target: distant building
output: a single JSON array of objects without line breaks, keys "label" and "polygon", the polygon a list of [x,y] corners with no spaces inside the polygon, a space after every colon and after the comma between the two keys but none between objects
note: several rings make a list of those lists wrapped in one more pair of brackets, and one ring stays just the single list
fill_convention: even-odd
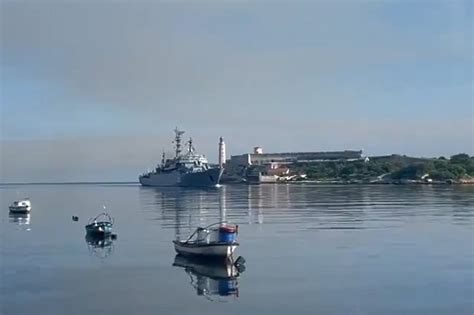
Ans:
[{"label": "distant building", "polygon": [[259,146],[255,147],[254,148],[254,154],[263,154],[263,150],[262,147],[257,147]]},{"label": "distant building", "polygon": [[297,163],[310,163],[330,161],[348,161],[365,160],[362,150],[356,151],[352,151],[348,150],[342,151],[314,152],[298,152],[276,153],[263,153],[262,147],[256,147],[253,154],[233,155],[227,162],[228,167],[246,167],[254,165],[270,165],[274,164],[285,165],[289,165]]},{"label": "distant building", "polygon": [[275,153],[263,153],[262,147],[255,147],[252,153],[231,156],[226,162],[225,169],[224,181],[237,176],[237,178],[245,178],[249,181],[266,182],[275,182],[283,180],[289,180],[300,177],[302,178],[307,175],[292,172],[292,165],[300,163],[315,163],[335,161],[366,161],[369,159],[363,156],[362,150],[356,151],[351,151],[347,150],[343,151],[313,152],[297,152]]}]

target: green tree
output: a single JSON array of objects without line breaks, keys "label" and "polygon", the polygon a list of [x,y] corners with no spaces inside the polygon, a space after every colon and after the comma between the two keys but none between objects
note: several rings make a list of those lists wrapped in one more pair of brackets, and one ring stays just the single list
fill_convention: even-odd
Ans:
[{"label": "green tree", "polygon": [[409,165],[392,174],[392,178],[397,179],[420,179],[422,175],[429,174],[432,170],[433,172],[434,166],[430,163],[418,163],[410,165]]},{"label": "green tree", "polygon": [[451,156],[450,161],[451,163],[456,164],[469,164],[471,159],[469,155],[464,153],[459,153],[461,154],[458,154]]},{"label": "green tree", "polygon": [[470,157],[468,154],[462,153],[461,154],[457,154],[452,156],[449,162],[453,166],[459,166],[463,168],[465,172],[464,171],[464,176],[467,175],[474,176],[474,157]]},{"label": "green tree", "polygon": [[447,169],[442,169],[438,170],[434,170],[431,174],[431,177],[435,180],[449,180],[456,179],[456,175],[455,175]]}]

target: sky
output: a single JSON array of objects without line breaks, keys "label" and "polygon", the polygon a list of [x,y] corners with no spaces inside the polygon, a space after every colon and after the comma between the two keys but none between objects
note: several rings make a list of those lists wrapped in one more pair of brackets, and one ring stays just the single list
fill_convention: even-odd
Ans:
[{"label": "sky", "polygon": [[164,1],[98,0],[92,1],[0,0],[0,182],[106,181],[137,180],[137,175],[159,163],[162,150],[172,152],[173,127],[178,126],[193,138],[197,151],[207,156],[211,162],[217,161],[219,136],[223,136],[227,146],[227,156],[251,152],[254,146],[262,146],[265,152],[345,150],[363,150],[365,155],[403,154],[415,156],[449,156],[462,152],[474,155],[473,52],[473,3],[469,1],[390,1]]}]

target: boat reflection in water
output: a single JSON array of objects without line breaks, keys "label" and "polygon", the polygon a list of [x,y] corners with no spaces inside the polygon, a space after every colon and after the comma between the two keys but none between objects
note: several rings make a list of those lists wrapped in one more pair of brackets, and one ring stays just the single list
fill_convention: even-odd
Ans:
[{"label": "boat reflection in water", "polygon": [[90,254],[99,258],[104,259],[108,257],[113,254],[114,248],[114,239],[116,238],[111,235],[105,236],[99,236],[88,234],[85,237],[85,238]]},{"label": "boat reflection in water", "polygon": [[9,222],[18,224],[19,225],[30,225],[30,213],[14,213],[10,212],[9,215]]},{"label": "boat reflection in water", "polygon": [[[234,263],[230,260],[224,261],[207,260],[202,258],[191,258],[176,254],[173,266],[182,267],[189,276],[190,278],[190,283],[196,290],[196,295],[203,296],[209,300],[214,301],[216,300],[212,297],[238,297],[239,295],[237,278],[244,271],[244,267]],[[225,302],[225,300],[219,299],[220,302]]]}]

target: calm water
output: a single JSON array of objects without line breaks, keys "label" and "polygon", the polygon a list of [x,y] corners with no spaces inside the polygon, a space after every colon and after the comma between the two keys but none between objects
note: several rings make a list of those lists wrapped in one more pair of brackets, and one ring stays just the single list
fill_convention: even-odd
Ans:
[{"label": "calm water", "polygon": [[[1,255],[0,314],[292,314],[399,314],[474,314],[474,186],[328,186],[294,185],[229,186],[211,190],[142,188],[137,185],[34,185],[0,186],[1,207],[0,222]],[[216,280],[210,277],[223,270],[212,267],[197,269],[174,266],[175,256],[171,241],[178,234],[184,236],[197,226],[214,222],[223,218],[239,225],[240,254],[246,259],[246,270],[235,278]],[[84,229],[87,219],[102,211],[103,203],[116,220],[117,240],[106,244],[87,243]],[[15,198],[28,195],[34,206],[31,215],[21,217],[8,215],[8,206]],[[73,214],[79,216],[79,222],[72,221]]]}]

